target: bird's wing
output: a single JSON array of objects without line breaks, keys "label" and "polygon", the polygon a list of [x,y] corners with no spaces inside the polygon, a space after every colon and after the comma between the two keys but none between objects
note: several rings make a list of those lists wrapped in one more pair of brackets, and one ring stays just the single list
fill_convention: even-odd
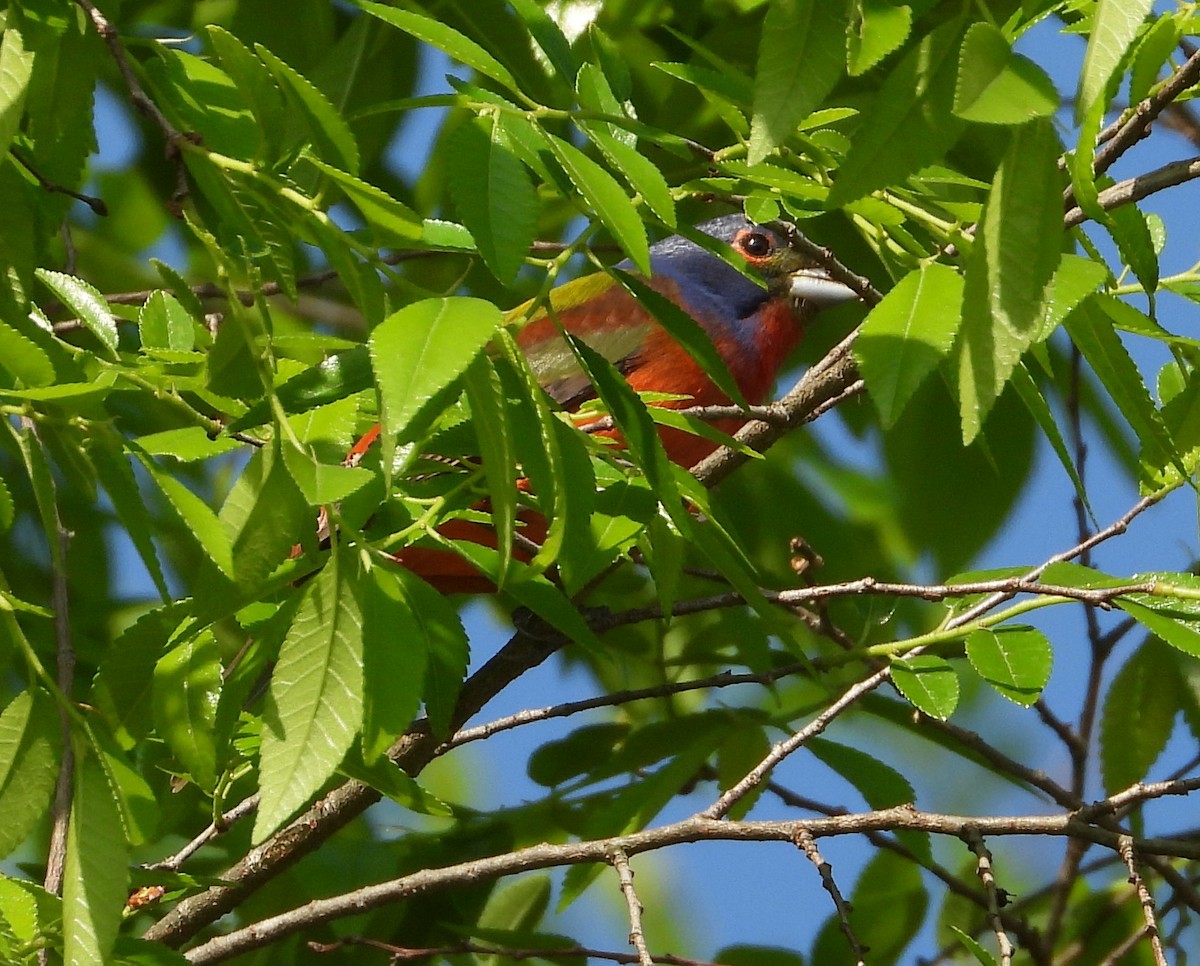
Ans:
[{"label": "bird's wing", "polygon": [[625,375],[634,366],[648,336],[656,324],[644,308],[610,278],[604,275],[592,275],[572,281],[554,290],[551,297],[554,318],[543,311],[535,315],[519,333],[517,340],[538,381],[551,397],[569,410],[596,396],[595,391],[560,332],[559,325],[583,340]]}]

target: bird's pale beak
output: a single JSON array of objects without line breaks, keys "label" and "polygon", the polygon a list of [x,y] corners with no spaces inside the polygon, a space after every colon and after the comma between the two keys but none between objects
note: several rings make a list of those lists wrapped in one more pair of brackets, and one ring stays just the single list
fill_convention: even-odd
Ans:
[{"label": "bird's pale beak", "polygon": [[805,268],[791,274],[790,297],[798,302],[802,301],[821,308],[859,299],[859,295],[846,285],[832,278],[821,268]]}]

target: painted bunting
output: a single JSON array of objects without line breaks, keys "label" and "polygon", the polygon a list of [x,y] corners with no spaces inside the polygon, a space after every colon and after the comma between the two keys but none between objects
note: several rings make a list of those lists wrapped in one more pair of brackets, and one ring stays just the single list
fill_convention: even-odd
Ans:
[{"label": "painted bunting", "polygon": [[[767,398],[786,359],[801,339],[804,324],[825,306],[855,299],[857,295],[788,243],[786,234],[734,214],[701,223],[697,229],[728,245],[766,285],[761,286],[698,244],[676,235],[650,247],[652,275],[648,285],[684,309],[708,334],[747,402],[757,405]],[[634,389],[685,397],[654,404],[676,408],[729,404],[731,400],[646,308],[608,274],[598,274],[574,280],[554,290],[550,301],[555,312],[533,317],[516,338],[541,386],[565,410],[572,411],[597,394],[559,331],[560,325],[611,361]],[[493,586],[464,560],[449,551],[412,546],[400,552],[395,559],[444,592],[487,592]],[[669,459],[689,468],[714,450],[716,443],[680,430],[659,429]],[[446,538],[496,545],[495,533],[481,524],[455,519],[438,530]],[[525,510],[522,532],[536,542],[545,536],[545,521]],[[358,459],[380,433],[377,426],[357,442],[348,459]],[[714,423],[724,433],[735,433],[746,421],[737,417]],[[634,271],[625,261],[618,268]]]}]

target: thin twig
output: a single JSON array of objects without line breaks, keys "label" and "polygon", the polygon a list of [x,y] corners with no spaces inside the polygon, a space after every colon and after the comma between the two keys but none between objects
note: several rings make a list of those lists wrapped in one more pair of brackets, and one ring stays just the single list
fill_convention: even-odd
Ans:
[{"label": "thin twig", "polygon": [[46,192],[63,194],[85,204],[99,217],[104,217],[108,215],[108,210],[105,203],[101,198],[84,194],[50,180],[44,176],[24,154],[15,147],[10,147],[9,152],[12,156],[38,183]]},{"label": "thin twig", "polygon": [[1001,920],[1000,909],[1007,901],[1007,896],[996,884],[991,855],[981,834],[977,828],[969,827],[964,831],[964,838],[977,858],[976,871],[984,887],[987,900],[987,912],[988,920],[996,939],[1000,957],[999,966],[1011,966],[1014,949]]},{"label": "thin twig", "polygon": [[220,822],[211,824],[176,853],[157,862],[145,864],[142,868],[149,871],[165,870],[174,872],[179,870],[185,862],[201,848],[242,818],[254,812],[259,804],[259,795],[252,794],[221,815]]},{"label": "thin twig", "polygon": [[817,869],[823,886],[833,900],[841,931],[849,944],[856,966],[865,966],[865,950],[857,936],[850,921],[850,906],[843,896],[832,874],[832,867],[820,852],[812,835],[805,829],[801,828],[796,835],[795,843]]},{"label": "thin twig", "polygon": [[[1200,177],[1200,157],[1168,163],[1159,168],[1115,184],[1099,193],[1098,202],[1101,208],[1108,210],[1138,201],[1155,193]],[[1068,228],[1081,224],[1090,218],[1080,207],[1072,207],[1064,215],[1064,225]]]},{"label": "thin twig", "polygon": [[1187,90],[1200,82],[1200,52],[1193,52],[1186,62],[1152,95],[1137,104],[1096,156],[1093,167],[1096,174],[1102,174],[1131,147],[1148,135],[1153,122],[1165,108]]},{"label": "thin twig", "polygon": [[628,856],[623,848],[617,847],[610,852],[609,860],[617,873],[622,894],[625,900],[630,926],[628,940],[636,951],[638,966],[654,966],[654,961],[649,952],[645,937],[642,919],[644,908],[639,901],[633,882],[634,875],[630,865]]},{"label": "thin twig", "polygon": [[1118,850],[1128,870],[1130,883],[1135,889],[1143,914],[1145,929],[1145,934],[1149,936],[1156,966],[1168,966],[1162,944],[1155,912],[1155,902],[1138,868],[1133,837],[1123,835],[1118,842]]},{"label": "thin twig", "polygon": [[[493,946],[470,942],[434,947],[404,947],[368,938],[351,936],[329,943],[310,941],[307,947],[316,953],[331,953],[353,946],[364,946],[387,953],[393,963],[415,960],[431,960],[469,954],[516,960],[536,959],[541,960],[588,960],[595,959],[635,966],[639,963],[637,954],[569,945],[525,949],[503,946]],[[655,956],[655,962],[661,966],[719,966],[712,962],[665,954]]]}]

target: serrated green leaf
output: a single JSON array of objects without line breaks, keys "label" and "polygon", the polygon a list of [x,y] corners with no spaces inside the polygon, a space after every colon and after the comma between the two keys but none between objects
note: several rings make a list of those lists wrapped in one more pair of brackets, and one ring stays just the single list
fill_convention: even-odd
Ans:
[{"label": "serrated green leaf", "polygon": [[947,266],[931,262],[905,276],[868,315],[854,346],[855,356],[884,427],[892,426],[916,390],[949,352],[962,318],[963,279],[960,274]]},{"label": "serrated green leaf", "polygon": [[122,446],[121,439],[117,433],[106,428],[97,427],[88,439],[88,454],[99,482],[104,488],[128,536],[135,547],[162,599],[171,599],[153,539],[154,527],[142,493]]},{"label": "serrated green leaf", "polygon": [[969,635],[966,642],[966,656],[976,671],[1001,695],[1026,708],[1036,702],[1049,679],[1053,661],[1053,653],[1049,640],[1039,631],[1030,627],[1002,626],[994,629],[978,628]]},{"label": "serrated green leaf", "polygon": [[156,730],[191,777],[204,790],[211,790],[217,778],[217,751],[214,738],[216,712],[222,680],[222,668],[215,638],[210,631],[205,631],[173,647],[154,665],[152,703]]},{"label": "serrated green leaf", "polygon": [[1109,82],[1136,35],[1152,5],[1152,0],[1098,0],[1079,81],[1079,88],[1075,108],[1076,125],[1106,99]]},{"label": "serrated green leaf", "polygon": [[296,108],[308,130],[314,150],[326,160],[353,174],[357,173],[359,166],[359,151],[354,135],[345,119],[315,85],[262,44],[255,44],[255,52],[267,66]]},{"label": "serrated green leaf", "polygon": [[[506,411],[506,403],[497,372],[487,356],[480,356],[467,371],[466,390],[488,487],[493,526],[495,530],[500,558],[499,574],[503,578],[507,572],[517,520],[516,461],[515,448]],[[498,589],[503,591],[503,584],[497,584]]]},{"label": "serrated green leaf", "polygon": [[215,513],[198,497],[180,482],[160,468],[150,457],[139,453],[143,465],[165,498],[169,507],[174,511],[204,553],[226,577],[233,579],[234,571],[232,545]]},{"label": "serrated green leaf", "polygon": [[672,229],[676,226],[675,203],[668,183],[657,167],[637,149],[610,135],[602,125],[584,124],[584,128],[593,142],[613,167],[639,195],[656,217]]},{"label": "serrated green leaf", "polygon": [[192,426],[140,436],[136,440],[137,446],[150,456],[168,456],[185,463],[199,461],[241,450],[246,444],[227,437],[212,437],[202,427]]},{"label": "serrated green leaf", "polygon": [[[1185,653],[1200,657],[1200,610],[1194,600],[1182,600],[1165,593],[1161,595],[1131,594],[1117,598],[1114,603],[1165,642]],[[1160,574],[1151,576],[1160,577],[1166,581],[1178,584],[1194,592],[1200,589],[1200,581],[1191,574]],[[1138,575],[1143,578],[1148,575]]]},{"label": "serrated green leaf", "polygon": [[55,379],[55,369],[48,355],[34,342],[0,319],[0,366],[14,377],[29,387],[42,387],[51,385]]},{"label": "serrated green leaf", "polygon": [[19,27],[11,15],[7,20],[0,42],[0,156],[5,156],[14,137],[19,131],[35,59],[34,51],[26,48],[25,40]]},{"label": "serrated green leaf", "polygon": [[573,83],[579,68],[569,42],[560,27],[541,5],[531,0],[508,0],[557,76],[569,84]]},{"label": "serrated green leaf", "polygon": [[290,445],[283,445],[282,450],[283,461],[291,477],[310,506],[316,507],[337,503],[367,484],[375,477],[368,469],[323,463],[310,453],[299,450]]},{"label": "serrated green leaf", "polygon": [[1068,333],[1104,386],[1112,400],[1141,442],[1145,459],[1151,466],[1165,467],[1178,463],[1177,451],[1160,413],[1156,409],[1136,366],[1106,317],[1092,300],[1086,300],[1066,318],[1065,325]]},{"label": "serrated green leaf", "polygon": [[[405,591],[411,583],[391,568],[376,567],[360,578],[363,619],[364,704],[362,737],[363,757],[369,762],[379,758],[410,725],[420,706],[431,646],[430,634],[439,633],[414,610],[411,595]],[[445,710],[438,707],[439,723],[445,723]],[[458,626],[456,616],[449,632]]]},{"label": "serrated green leaf", "polygon": [[115,355],[118,342],[118,335],[115,321],[102,294],[94,286],[79,278],[39,267],[36,273],[45,286],[70,310],[74,312],[87,329],[93,333],[110,354]]},{"label": "serrated green leaf", "polygon": [[1032,119],[1051,116],[1058,108],[1060,99],[1049,76],[1029,59],[1012,51],[1007,39],[1001,31],[990,23],[977,22],[967,31],[960,54],[959,69],[953,109],[955,114],[966,120],[992,124],[1022,124]]},{"label": "serrated green leaf", "polygon": [[1177,668],[1169,650],[1151,639],[1135,652],[1116,675],[1105,697],[1100,726],[1100,752],[1102,777],[1107,794],[1116,793],[1145,778],[1165,747],[1172,732],[1180,706],[1176,690]]},{"label": "serrated green leaf", "polygon": [[951,112],[962,22],[953,20],[934,29],[894,67],[861,118],[858,133],[834,183],[826,205],[831,208],[841,207],[880,187],[902,179],[937,160],[958,137],[962,124]]},{"label": "serrated green leaf", "polygon": [[280,447],[266,446],[256,452],[229,493],[219,515],[220,522],[231,545],[234,571],[239,582],[251,585],[265,578],[288,557],[299,534],[312,525],[313,517],[304,497],[295,483],[283,457]]},{"label": "serrated green leaf", "polygon": [[448,168],[449,186],[460,216],[470,231],[487,266],[502,284],[511,284],[522,266],[535,234],[538,212],[538,199],[526,168],[512,151],[499,116],[485,115],[462,124],[451,137]]},{"label": "serrated green leaf", "polygon": [[5,818],[0,825],[0,857],[6,857],[21,844],[48,810],[57,778],[61,748],[61,733],[57,710],[52,701],[39,692],[23,691],[14,698],[0,714],[0,809]]},{"label": "serrated green leaf", "polygon": [[922,712],[940,720],[947,720],[956,708],[960,689],[958,677],[952,666],[942,658],[930,655],[922,655],[912,658],[894,661],[891,665],[891,675],[893,682],[907,700]]},{"label": "serrated green leaf", "polygon": [[569,142],[543,132],[552,151],[564,171],[598,217],[636,267],[645,275],[650,275],[649,246],[645,228],[632,202],[612,176],[598,164]]},{"label": "serrated green leaf", "polygon": [[252,839],[261,842],[291,817],[330,779],[357,736],[362,720],[362,620],[360,602],[353,583],[353,559],[335,551],[319,574],[306,586],[304,596],[283,644],[270,682],[260,750],[260,805]]},{"label": "serrated green leaf", "polygon": [[383,418],[388,432],[405,440],[416,431],[418,421],[429,413],[471,364],[503,322],[503,315],[495,305],[479,299],[454,297],[419,301],[390,315],[371,333],[369,346],[372,363],[383,404]]},{"label": "serrated green leaf", "polygon": [[119,927],[127,893],[128,871],[128,846],[119,803],[119,791],[109,781],[103,769],[93,755],[84,755],[77,765],[68,835],[63,885],[63,958],[67,966],[100,966],[107,962]]},{"label": "serrated green leaf", "polygon": [[1090,516],[1095,518],[1087,492],[1049,405],[1037,384],[1023,363],[1018,363],[1012,372],[1010,383],[1050,443],[1059,461],[1071,480],[1077,497]]},{"label": "serrated green leaf", "polygon": [[908,5],[896,3],[891,0],[853,0],[847,30],[847,68],[850,76],[859,76],[869,70],[904,43],[910,33],[912,24],[912,10]]},{"label": "serrated green leaf", "polygon": [[454,604],[414,574],[404,569],[393,572],[396,582],[387,587],[388,591],[399,590],[406,608],[403,626],[414,639],[414,646],[424,651],[426,658],[422,695],[433,732],[437,737],[448,737],[452,725],[460,687],[465,676],[470,656],[469,642]]},{"label": "serrated green leaf", "polygon": [[307,156],[305,160],[333,180],[372,228],[379,232],[382,242],[407,245],[422,239],[424,232],[422,220],[416,212],[378,187],[337,168],[315,157]]},{"label": "serrated green leaf", "polygon": [[498,82],[514,93],[520,93],[520,87],[508,69],[483,48],[459,32],[439,21],[411,11],[403,10],[366,0],[355,0],[358,6],[369,13],[426,43],[443,51],[453,58]]},{"label": "serrated green leaf", "polygon": [[192,318],[182,304],[169,293],[157,289],[149,296],[139,312],[138,320],[140,339],[143,350],[162,349],[177,351],[190,351],[195,346],[195,326]]},{"label": "serrated green leaf", "polygon": [[755,165],[791,136],[799,122],[820,105],[840,78],[845,66],[841,49],[829,39],[846,35],[847,25],[844,4],[812,0],[771,0],[763,24],[755,76],[748,161]]},{"label": "serrated green leaf", "polygon": [[89,700],[103,714],[106,726],[123,746],[131,747],[148,733],[152,724],[152,705],[153,671],[156,663],[189,614],[187,602],[175,602],[143,614],[119,634],[105,653],[92,684]]},{"label": "serrated green leaf", "polygon": [[1062,219],[1059,212],[1061,192],[1056,166],[1060,148],[1051,124],[1039,120],[1017,129],[1005,154],[983,214],[979,237],[968,261],[963,300],[963,321],[956,346],[959,403],[964,444],[973,441],[1023,353],[1035,342],[1041,333],[1046,293],[1061,258]]}]

